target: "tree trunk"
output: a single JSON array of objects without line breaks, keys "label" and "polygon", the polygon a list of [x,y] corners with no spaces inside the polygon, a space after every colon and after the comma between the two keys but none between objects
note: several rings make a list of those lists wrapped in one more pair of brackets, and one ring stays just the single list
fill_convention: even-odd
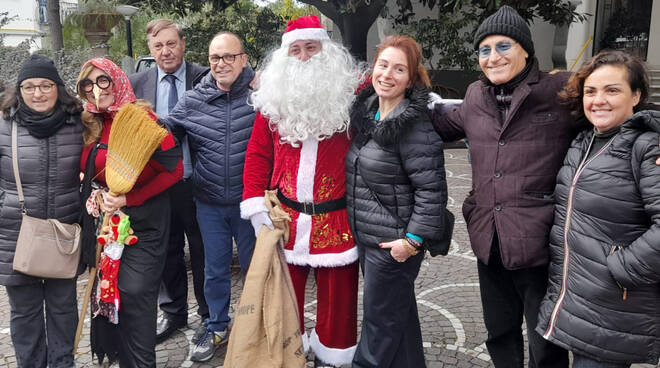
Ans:
[{"label": "tree trunk", "polygon": [[47,14],[50,33],[51,47],[52,51],[55,52],[60,51],[63,47],[62,25],[60,18],[60,7],[59,0],[47,0]]},{"label": "tree trunk", "polygon": [[332,20],[339,28],[342,35],[342,41],[345,47],[348,48],[353,56],[362,61],[366,61],[367,35],[370,28],[377,18],[385,5],[387,0],[372,0],[357,7],[354,12],[343,12],[338,10],[331,1],[317,0],[299,0],[303,3],[314,6],[323,14]]},{"label": "tree trunk", "polygon": [[360,61],[367,61],[367,37],[369,29],[374,22],[367,24],[364,19],[356,14],[351,14],[343,16],[339,25],[342,37],[342,41],[345,47],[348,48],[352,55]]}]

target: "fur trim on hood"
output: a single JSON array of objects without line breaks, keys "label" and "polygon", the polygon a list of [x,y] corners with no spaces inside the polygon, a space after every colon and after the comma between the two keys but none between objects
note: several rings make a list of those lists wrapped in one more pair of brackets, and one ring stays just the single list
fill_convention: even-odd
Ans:
[{"label": "fur trim on hood", "polygon": [[382,147],[397,143],[400,136],[409,125],[425,114],[428,116],[428,110],[427,106],[429,98],[429,89],[425,87],[415,87],[406,90],[406,95],[403,101],[382,121],[375,121],[374,116],[378,108],[378,98],[372,85],[361,91],[358,95],[352,109],[351,116],[351,125],[352,133],[357,136],[366,136],[371,138]]}]

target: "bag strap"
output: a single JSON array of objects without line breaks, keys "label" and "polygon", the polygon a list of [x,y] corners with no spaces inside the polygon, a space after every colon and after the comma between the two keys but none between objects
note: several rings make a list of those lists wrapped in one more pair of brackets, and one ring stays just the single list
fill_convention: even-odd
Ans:
[{"label": "bag strap", "polygon": [[[46,219],[52,225],[56,240],[57,247],[62,254],[67,255],[73,255],[78,249],[80,243],[78,240],[80,236],[80,227],[78,224],[74,224],[75,232],[76,233],[72,234],[65,228],[61,222],[55,219]],[[64,234],[68,238],[74,238],[73,245],[71,251],[67,251],[61,246],[58,234],[58,230]]]},{"label": "bag strap", "polygon": [[[362,174],[362,179],[363,181],[378,204],[382,207],[399,223],[399,225],[406,229],[407,225],[400,216],[388,207],[383,204],[377,194],[373,189],[371,184]],[[359,167],[359,161],[363,146],[359,148],[357,155],[356,163],[356,167]]]},{"label": "bag strap", "polygon": [[21,207],[21,212],[26,215],[27,211],[25,205],[24,197],[22,187],[19,171],[18,165],[17,138],[17,130],[18,130],[16,121],[12,119],[12,157],[13,169],[17,191],[18,191],[18,195],[19,203]]}]

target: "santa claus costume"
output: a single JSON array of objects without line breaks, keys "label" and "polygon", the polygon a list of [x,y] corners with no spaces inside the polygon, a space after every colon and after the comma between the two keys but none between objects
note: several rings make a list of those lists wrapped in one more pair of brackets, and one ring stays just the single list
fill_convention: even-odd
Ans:
[{"label": "santa claus costume", "polygon": [[[350,364],[355,351],[357,336],[357,318],[358,254],[349,227],[345,205],[345,176],[344,159],[350,145],[347,129],[350,107],[355,98],[354,93],[360,82],[359,68],[346,49],[330,40],[317,17],[309,16],[290,21],[282,38],[282,46],[273,53],[260,74],[258,87],[252,96],[252,102],[258,111],[245,157],[243,201],[241,205],[241,216],[252,221],[256,231],[270,221],[264,218],[267,210],[263,202],[264,190],[278,188],[278,196],[284,209],[291,217],[289,240],[284,250],[297,298],[304,349],[311,349],[319,361],[335,366]],[[304,329],[305,285],[310,270],[314,271],[317,288],[317,302],[316,325],[308,337]],[[321,49],[308,60],[303,60],[290,52],[290,45],[302,40],[320,41]],[[300,42],[302,48],[310,47]]]}]

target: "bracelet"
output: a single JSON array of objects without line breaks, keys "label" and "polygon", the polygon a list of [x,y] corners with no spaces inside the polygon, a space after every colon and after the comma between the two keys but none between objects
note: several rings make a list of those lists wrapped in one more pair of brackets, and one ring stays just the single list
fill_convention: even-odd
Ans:
[{"label": "bracelet", "polygon": [[407,232],[405,236],[411,238],[415,240],[419,243],[423,243],[423,239],[420,237],[409,232]]},{"label": "bracelet", "polygon": [[416,251],[419,251],[423,250],[423,244],[415,239],[407,235],[406,240]]}]

